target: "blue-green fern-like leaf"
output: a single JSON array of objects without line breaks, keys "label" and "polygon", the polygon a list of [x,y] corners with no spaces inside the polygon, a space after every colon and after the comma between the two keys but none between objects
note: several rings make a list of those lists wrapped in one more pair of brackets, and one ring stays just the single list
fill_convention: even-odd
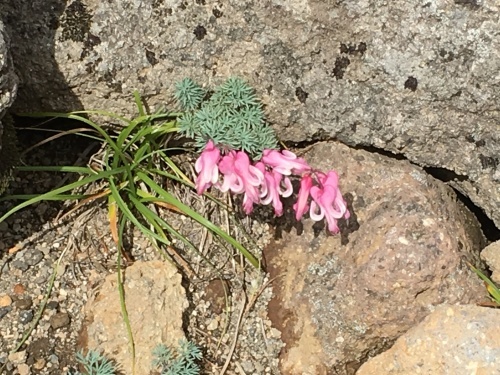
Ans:
[{"label": "blue-green fern-like leaf", "polygon": [[196,362],[202,359],[202,354],[200,349],[195,344],[185,340],[179,340],[179,345],[174,354],[174,351],[162,344],[158,345],[152,353],[155,357],[153,364],[155,367],[160,369],[162,375],[199,375],[200,369]]},{"label": "blue-green fern-like leaf", "polygon": [[[184,80],[178,84],[179,92],[188,92],[195,91],[194,87],[199,89],[197,102],[192,111],[187,112],[178,119],[178,126],[181,133],[195,140],[196,147],[202,149],[210,139],[224,150],[242,150],[250,154],[252,158],[260,158],[263,150],[269,148],[273,149],[277,148],[277,140],[273,130],[266,122],[262,105],[256,96],[253,88],[240,78],[232,77],[216,88],[211,97],[200,104],[202,88],[190,80]],[[182,95],[178,95],[178,100],[181,101]],[[193,93],[185,96],[192,97]]]},{"label": "blue-green fern-like leaf", "polygon": [[[89,350],[85,357],[82,352],[77,352],[76,357],[77,361],[82,364],[85,370],[85,375],[115,375],[117,371],[116,367],[113,362],[106,358],[104,355],[97,351]],[[78,371],[75,375],[81,375]]]},{"label": "blue-green fern-like leaf", "polygon": [[174,95],[179,103],[183,110],[193,110],[199,107],[205,95],[205,92],[202,87],[189,78],[185,78],[177,83],[175,88],[176,88]]},{"label": "blue-green fern-like leaf", "polygon": [[185,136],[190,138],[194,138],[196,134],[198,134],[200,131],[199,127],[196,122],[194,116],[192,112],[186,112],[177,118],[177,124],[180,132],[185,135]]},{"label": "blue-green fern-like leaf", "polygon": [[242,107],[259,105],[259,101],[255,94],[254,89],[246,83],[243,79],[236,77],[231,77],[226,80],[226,82],[217,88],[211,99],[218,103],[235,108],[240,108]]}]

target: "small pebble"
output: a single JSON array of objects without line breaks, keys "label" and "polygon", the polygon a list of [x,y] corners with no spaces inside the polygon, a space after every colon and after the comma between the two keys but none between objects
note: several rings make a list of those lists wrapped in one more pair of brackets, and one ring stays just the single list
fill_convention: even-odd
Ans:
[{"label": "small pebble", "polygon": [[19,322],[22,324],[26,324],[32,321],[34,315],[32,310],[24,310],[26,311],[21,311],[19,315]]},{"label": "small pebble", "polygon": [[27,357],[27,355],[26,351],[22,351],[18,352],[10,353],[8,357],[9,361],[13,363],[14,364],[20,364],[25,362]]},{"label": "small pebble", "polygon": [[0,296],[0,307],[4,307],[9,306],[12,304],[12,298],[8,295],[5,294]]},{"label": "small pebble", "polygon": [[46,361],[42,358],[40,358],[34,363],[33,368],[37,370],[41,370],[45,367]]},{"label": "small pebble", "polygon": [[29,366],[26,364],[21,364],[17,367],[18,373],[20,375],[29,375],[31,372]]},{"label": "small pebble", "polygon": [[1,319],[9,313],[12,309],[12,307],[8,306],[6,307],[1,307],[0,310],[0,319]]},{"label": "small pebble", "polygon": [[13,289],[14,293],[18,295],[23,294],[25,291],[25,287],[21,284],[16,284]]},{"label": "small pebble", "polygon": [[59,359],[57,355],[53,354],[49,356],[49,359],[50,363],[57,365],[59,364]]},{"label": "small pebble", "polygon": [[57,310],[59,306],[59,302],[54,300],[47,303],[47,308],[53,310]]},{"label": "small pebble", "polygon": [[207,326],[207,330],[212,331],[216,330],[218,327],[218,323],[217,319],[212,319]]},{"label": "small pebble", "polygon": [[66,313],[57,313],[50,317],[50,323],[52,328],[55,329],[61,328],[66,326],[70,324],[70,318],[68,314]]},{"label": "small pebble", "polygon": [[26,263],[30,266],[34,266],[38,264],[44,258],[44,254],[39,250],[35,250],[31,252],[30,251],[30,256],[26,259]]},{"label": "small pebble", "polygon": [[15,302],[15,306],[20,310],[27,310],[31,308],[33,303],[31,299],[32,298],[23,298],[25,299],[20,299]]},{"label": "small pebble", "polygon": [[9,230],[9,226],[7,222],[6,221],[2,221],[1,223],[0,221],[0,232],[5,232]]}]

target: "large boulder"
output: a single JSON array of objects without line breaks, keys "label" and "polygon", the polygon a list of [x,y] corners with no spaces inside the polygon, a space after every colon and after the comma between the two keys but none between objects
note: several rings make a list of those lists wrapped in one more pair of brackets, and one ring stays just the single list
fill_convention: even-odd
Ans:
[{"label": "large boulder", "polygon": [[7,110],[13,103],[16,96],[18,84],[18,80],[14,70],[10,49],[9,39],[6,33],[2,22],[0,19],[0,195],[7,185],[11,175],[12,167],[16,164],[18,159],[17,144],[17,140],[11,118],[5,115]]},{"label": "large boulder", "polygon": [[341,236],[325,236],[323,231],[306,219],[300,231],[283,232],[264,252],[271,275],[275,297],[270,306],[270,318],[280,331],[286,346],[281,355],[281,368],[283,374],[329,374],[350,375],[368,358],[388,348],[399,336],[418,323],[442,303],[456,304],[480,302],[486,300],[486,291],[480,280],[467,266],[467,261],[479,267],[479,250],[485,245],[479,226],[472,214],[459,202],[451,189],[406,161],[399,161],[362,150],[354,150],[340,144],[324,143],[316,146],[304,155],[310,165],[321,170],[338,167],[341,187],[349,203],[351,218],[340,223]]},{"label": "large boulder", "polygon": [[391,349],[371,359],[360,368],[356,375],[384,375],[445,374],[463,375],[476,374],[500,374],[500,336],[497,331],[500,324],[500,310],[474,306],[454,306],[444,305],[439,307],[421,323],[399,338]]},{"label": "large boulder", "polygon": [[137,88],[153,108],[171,97],[173,82],[188,75],[206,85],[222,81],[230,75],[240,75],[249,80],[264,98],[270,116],[282,140],[293,141],[336,139],[351,145],[373,146],[401,155],[422,166],[436,168],[450,184],[472,199],[500,227],[500,74],[500,9],[496,1],[436,1],[425,4],[418,0],[366,0],[353,2],[309,0],[280,1],[156,0],[125,0],[117,2],[89,0],[20,0],[1,2],[0,13],[5,14],[16,47],[12,50],[23,82],[16,108],[24,111],[45,110],[102,109],[124,113],[134,111],[130,93]]}]

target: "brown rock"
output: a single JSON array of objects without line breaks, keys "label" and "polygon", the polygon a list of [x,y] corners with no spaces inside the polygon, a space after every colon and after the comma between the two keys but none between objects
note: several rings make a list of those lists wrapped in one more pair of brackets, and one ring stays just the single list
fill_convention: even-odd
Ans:
[{"label": "brown rock", "polygon": [[70,318],[68,314],[69,313],[60,312],[62,313],[57,313],[51,316],[50,319],[51,328],[56,329],[62,328],[70,324]]},{"label": "brown rock", "polygon": [[27,310],[31,308],[33,304],[32,299],[28,297],[27,298],[19,299],[16,300],[15,303],[16,308],[20,310]]},{"label": "brown rock", "polygon": [[500,241],[495,241],[497,242],[492,243],[485,248],[481,253],[481,257],[488,265],[491,271],[492,271],[491,280],[500,285]]},{"label": "brown rock", "polygon": [[[175,267],[166,262],[154,261],[150,262],[136,262],[125,270],[124,288],[127,310],[136,347],[135,375],[150,374],[152,358],[152,351],[158,344],[162,343],[168,346],[177,346],[179,339],[184,338],[184,333],[182,329],[182,315],[188,304],[181,282],[181,276]],[[132,367],[130,349],[126,330],[122,316],[116,278],[114,274],[107,277],[96,298],[89,301],[86,306],[86,313],[85,326],[81,333],[80,343],[84,343],[88,346],[82,349],[102,350],[106,356],[120,364],[124,374],[132,374]]]},{"label": "brown rock", "polygon": [[399,338],[391,349],[371,359],[360,368],[356,375],[377,375],[382,374],[403,375],[426,374],[430,375],[441,374],[466,375],[472,374],[483,375],[489,375],[500,374],[500,336],[497,331],[500,324],[500,310],[471,306],[454,306],[444,305],[439,307],[422,322]]},{"label": "brown rock", "polygon": [[305,157],[311,165],[322,170],[338,168],[341,187],[349,203],[351,214],[350,224],[341,223],[342,234],[338,236],[325,236],[324,230],[314,233],[310,221],[306,220],[301,233],[285,233],[267,248],[265,254],[272,278],[281,275],[274,283],[275,298],[270,305],[271,320],[282,332],[287,347],[281,354],[281,370],[287,374],[352,374],[367,358],[388,348],[398,337],[420,321],[440,303],[469,303],[481,300],[485,292],[478,278],[467,267],[465,260],[478,265],[478,253],[484,240],[475,219],[456,198],[452,190],[427,175],[420,169],[406,162],[332,143],[316,145]]},{"label": "brown rock", "polygon": [[206,297],[207,301],[210,301],[210,308],[213,313],[217,315],[221,314],[224,310],[227,304],[227,299],[229,295],[229,285],[228,281],[219,279],[214,279],[210,281],[205,289]]},{"label": "brown rock", "polygon": [[25,287],[21,284],[16,284],[13,289],[14,293],[18,295],[23,294],[25,291]]}]

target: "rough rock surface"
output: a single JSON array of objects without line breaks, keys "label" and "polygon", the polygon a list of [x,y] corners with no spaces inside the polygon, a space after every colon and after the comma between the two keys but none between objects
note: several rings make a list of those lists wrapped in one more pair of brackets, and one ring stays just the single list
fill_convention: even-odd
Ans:
[{"label": "rough rock surface", "polygon": [[287,349],[281,352],[281,367],[284,374],[353,374],[363,361],[387,348],[402,334],[419,322],[434,309],[435,305],[479,302],[485,298],[486,292],[478,277],[469,270],[465,262],[479,264],[479,251],[483,245],[483,239],[474,216],[464,208],[450,188],[405,161],[396,161],[387,157],[333,143],[321,143],[304,155],[311,165],[321,170],[338,168],[341,187],[348,200],[352,215],[339,236],[325,236],[324,229],[314,231],[307,219],[302,226],[283,234],[265,250],[265,257],[272,277],[277,277],[273,284],[276,296],[270,306],[270,317],[281,332]]},{"label": "rough rock surface", "polygon": [[105,109],[122,113],[133,111],[131,92],[137,88],[153,107],[171,97],[172,82],[188,75],[205,84],[217,83],[231,75],[239,75],[248,79],[265,99],[270,116],[283,140],[297,141],[335,138],[352,145],[374,146],[399,154],[420,165],[439,168],[448,182],[468,196],[500,226],[500,91],[500,9],[496,0],[472,1],[433,0],[424,4],[418,0],[367,0],[352,2],[305,0],[240,1],[128,0],[117,2],[89,0],[19,0],[0,3],[0,13],[4,15],[14,43],[13,52],[23,83],[17,108],[23,110]]},{"label": "rough rock surface", "polygon": [[[9,47],[9,39],[5,31],[4,24],[0,21],[0,119],[2,118],[5,112],[12,104],[16,96],[18,81],[17,77],[14,71],[14,67]],[[1,141],[1,123],[0,121],[0,143]],[[0,144],[0,151],[1,149],[1,142]]]},{"label": "rough rock surface", "polygon": [[491,280],[500,285],[500,241],[495,241],[497,242],[492,243],[483,249],[481,253],[481,257],[488,265],[492,273]]},{"label": "rough rock surface", "polygon": [[9,117],[5,117],[6,110],[13,104],[17,91],[18,79],[14,71],[14,67],[10,53],[10,47],[9,38],[6,33],[4,25],[0,18],[0,195],[7,186],[10,180],[12,168],[18,162],[17,143],[15,132]]},{"label": "rough rock surface", "polygon": [[[124,286],[128,313],[136,346],[136,375],[147,375],[151,374],[152,351],[156,345],[162,343],[168,346],[177,347],[179,339],[184,338],[184,333],[182,327],[182,315],[188,305],[184,289],[181,285],[181,276],[173,265],[162,261],[152,261],[148,262],[137,262],[126,269]],[[81,345],[86,349],[102,350],[108,358],[112,358],[120,365],[124,374],[131,374],[131,357],[126,328],[123,321],[118,293],[116,274],[107,277],[96,298],[89,301],[86,307],[86,322],[80,336]]]},{"label": "rough rock surface", "polygon": [[18,80],[14,71],[14,67],[9,48],[9,39],[5,31],[4,25],[0,18],[0,194],[2,189],[3,181],[1,181],[3,177],[3,171],[9,168],[11,166],[7,162],[9,158],[5,154],[4,150],[6,146],[3,141],[10,141],[12,137],[8,134],[4,134],[5,128],[2,121],[6,111],[13,103],[17,92]]},{"label": "rough rock surface", "polygon": [[377,375],[382,374],[393,375],[411,375],[420,374],[424,375],[445,374],[463,375],[478,374],[491,375],[500,374],[500,336],[497,331],[500,324],[500,310],[473,306],[454,306],[444,305],[439,307],[421,323],[399,338],[391,349],[371,359],[358,370],[357,375]]}]

